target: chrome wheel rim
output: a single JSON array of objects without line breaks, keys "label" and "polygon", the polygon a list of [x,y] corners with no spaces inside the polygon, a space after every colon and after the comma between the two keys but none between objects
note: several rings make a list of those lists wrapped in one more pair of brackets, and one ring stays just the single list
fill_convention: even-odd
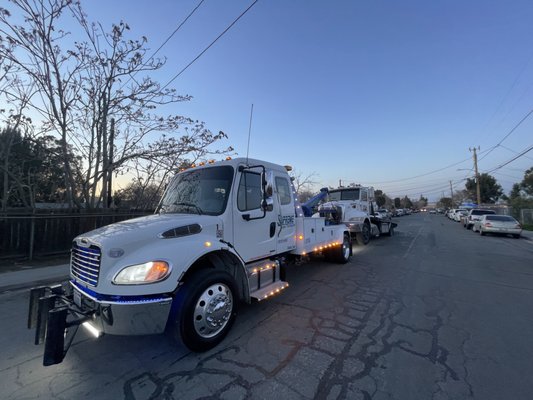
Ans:
[{"label": "chrome wheel rim", "polygon": [[344,259],[346,260],[349,258],[350,250],[349,241],[345,238],[343,241],[342,250]]},{"label": "chrome wheel rim", "polygon": [[211,338],[217,335],[225,328],[229,321],[233,310],[233,298],[231,290],[226,284],[221,283],[217,283],[210,286],[201,294],[196,303],[193,316],[194,327],[197,334],[204,338]]}]

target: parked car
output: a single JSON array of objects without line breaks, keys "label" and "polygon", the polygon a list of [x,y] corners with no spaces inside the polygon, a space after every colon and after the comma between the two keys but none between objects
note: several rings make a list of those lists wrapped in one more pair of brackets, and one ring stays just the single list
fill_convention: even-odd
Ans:
[{"label": "parked car", "polygon": [[503,234],[511,234],[514,238],[519,238],[522,232],[522,228],[518,221],[511,216],[490,214],[482,215],[481,218],[475,222],[472,228],[474,232],[479,232],[481,236],[482,236],[488,233]]},{"label": "parked car", "polygon": [[404,214],[404,210],[402,209],[396,209],[395,212],[395,216],[403,216]]},{"label": "parked car", "polygon": [[452,219],[457,222],[460,222],[462,216],[466,216],[468,212],[468,210],[464,209],[456,209],[453,214],[453,218]]},{"label": "parked car", "polygon": [[467,229],[471,229],[475,221],[481,219],[481,216],[484,215],[495,214],[495,210],[483,209],[474,209],[470,210],[466,217],[464,217],[463,222],[463,226]]},{"label": "parked car", "polygon": [[447,217],[452,220],[454,219],[454,217],[455,211],[458,209],[453,208],[451,209],[449,209],[447,213]]},{"label": "parked car", "polygon": [[429,214],[436,214],[437,213],[435,209],[430,209],[429,212]]},{"label": "parked car", "polygon": [[384,208],[380,209],[379,208],[377,212],[385,218],[390,218],[392,217],[392,213],[388,210]]}]

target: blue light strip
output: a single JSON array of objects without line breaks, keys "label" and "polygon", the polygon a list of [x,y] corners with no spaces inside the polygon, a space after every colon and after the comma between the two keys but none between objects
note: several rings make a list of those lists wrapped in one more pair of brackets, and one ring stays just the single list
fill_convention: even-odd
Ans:
[{"label": "blue light strip", "polygon": [[169,295],[160,294],[150,295],[132,296],[114,295],[107,295],[98,293],[92,290],[81,285],[73,280],[70,280],[71,284],[77,289],[93,299],[99,302],[120,303],[144,303],[157,302],[172,299]]}]

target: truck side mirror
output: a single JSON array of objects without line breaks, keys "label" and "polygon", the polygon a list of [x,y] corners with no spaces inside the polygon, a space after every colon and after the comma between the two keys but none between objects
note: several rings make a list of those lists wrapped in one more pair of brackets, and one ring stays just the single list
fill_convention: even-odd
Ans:
[{"label": "truck side mirror", "polygon": [[273,171],[268,171],[263,174],[264,192],[266,198],[271,198],[273,195],[274,180],[274,176]]},{"label": "truck side mirror", "polygon": [[262,201],[262,205],[261,206],[263,211],[268,212],[273,211],[273,199],[272,197],[268,197]]}]

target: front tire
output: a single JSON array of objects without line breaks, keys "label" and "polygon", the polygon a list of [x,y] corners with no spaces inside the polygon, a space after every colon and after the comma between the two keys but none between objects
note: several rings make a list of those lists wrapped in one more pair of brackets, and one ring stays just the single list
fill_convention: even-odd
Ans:
[{"label": "front tire", "polygon": [[362,232],[356,234],[356,236],[358,244],[360,244],[367,245],[370,241],[371,235],[370,226],[368,223],[364,223],[362,228]]},{"label": "front tire", "polygon": [[209,269],[203,269],[193,274],[178,291],[173,306],[176,310],[171,329],[172,334],[176,339],[180,339],[190,350],[197,352],[204,352],[218,345],[228,333],[235,319],[238,303],[238,296],[235,282],[232,276],[224,271]]}]

